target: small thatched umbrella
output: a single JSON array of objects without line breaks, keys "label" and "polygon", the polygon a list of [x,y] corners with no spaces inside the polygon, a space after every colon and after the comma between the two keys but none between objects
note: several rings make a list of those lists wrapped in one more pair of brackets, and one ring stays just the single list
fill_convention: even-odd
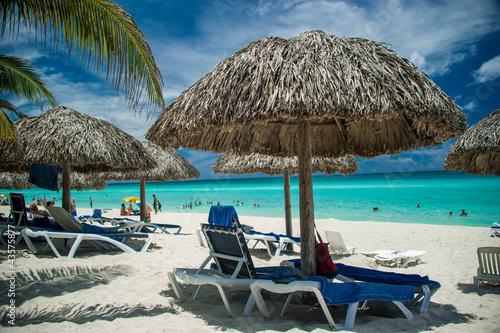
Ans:
[{"label": "small thatched umbrella", "polygon": [[5,189],[11,189],[22,190],[31,188],[32,184],[27,181],[29,176],[25,173],[20,173],[0,172],[0,188]]},{"label": "small thatched umbrella", "polygon": [[101,174],[107,180],[140,180],[140,208],[141,213],[140,217],[141,221],[146,221],[146,192],[145,181],[152,181],[180,180],[197,178],[201,175],[196,168],[190,164],[188,160],[171,149],[165,149],[149,142],[142,142],[143,146],[148,153],[157,163],[157,167],[146,171],[124,172],[112,172]]},{"label": "small thatched umbrella", "polygon": [[[260,172],[271,175],[283,174],[284,188],[285,212],[286,234],[293,237],[292,224],[290,189],[290,175],[298,173],[298,157],[276,157],[254,153],[247,155],[239,155],[226,153],[220,157],[212,167],[213,173],[232,174],[239,174],[237,175]],[[312,158],[312,172],[324,172],[327,176],[337,172],[345,175],[354,173],[360,168],[354,156],[348,155],[337,159],[327,158]],[[293,245],[289,244],[290,248]]]},{"label": "small thatched umbrella", "polygon": [[[106,188],[107,184],[105,180],[98,178],[93,174],[72,173],[71,182],[71,189],[80,191],[83,190],[92,190],[90,189],[102,190]],[[29,173],[18,173],[2,172],[0,175],[0,188],[21,190],[33,188],[31,187],[35,186],[28,181],[29,177]],[[63,179],[62,174],[59,174],[58,179],[58,187],[62,189]]]},{"label": "small thatched umbrella", "polygon": [[484,175],[488,174],[500,176],[500,108],[490,114],[468,129],[464,133],[451,147],[445,159],[444,166],[445,170],[456,170],[478,175]]},{"label": "small thatched umbrella", "polygon": [[[21,119],[15,123],[19,135],[18,140],[22,148],[23,160],[13,164],[18,171],[28,171],[31,163],[40,163],[52,165],[59,163],[63,177],[63,206],[66,210],[70,211],[71,185],[70,172],[75,171],[85,173],[109,171],[113,169],[122,170],[135,170],[156,167],[156,163],[146,152],[139,141],[110,123],[61,106],[58,106],[39,116]],[[13,171],[7,170],[2,167],[1,171]],[[14,160],[8,157],[8,161]]]},{"label": "small thatched umbrella", "polygon": [[228,149],[239,154],[259,153],[278,156],[299,156],[299,182],[302,272],[304,277],[316,274],[314,223],[314,206],[312,196],[312,157],[338,157],[348,154],[372,158],[382,154],[397,154],[410,149],[438,145],[461,134],[466,129],[466,118],[453,99],[442,92],[437,85],[414,65],[380,43],[358,38],[341,38],[319,31],[312,31],[290,39],[271,37],[250,43],[220,63],[167,107],[147,133],[146,138],[163,146],[193,148],[221,153]]}]

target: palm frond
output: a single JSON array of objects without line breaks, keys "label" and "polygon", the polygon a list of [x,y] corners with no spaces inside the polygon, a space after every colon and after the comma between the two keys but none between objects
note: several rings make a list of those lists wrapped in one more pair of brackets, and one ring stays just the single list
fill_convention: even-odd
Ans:
[{"label": "palm frond", "polygon": [[[22,0],[5,0],[0,3],[0,35],[7,33],[11,39],[16,37],[20,26],[24,24],[29,32],[39,33],[45,46],[47,42],[56,51],[59,47],[59,43],[64,42],[63,52],[76,53],[76,57],[82,64],[88,68],[92,59],[96,70],[100,75],[106,67],[106,78],[111,86],[115,89],[123,88],[126,98],[132,109],[140,112],[146,105],[149,112],[156,106],[164,109],[164,102],[162,92],[163,83],[160,72],[145,37],[139,29],[134,19],[119,5],[111,1],[103,0],[56,0],[50,1],[36,0],[27,2]],[[147,97],[146,101],[141,99],[145,90]]]},{"label": "palm frond", "polygon": [[[21,96],[31,102],[40,103],[47,101],[53,106],[57,105],[56,99],[52,94],[39,74],[37,70],[28,60],[21,58],[12,56],[0,55],[0,92],[5,96],[7,92],[15,96]],[[10,110],[13,111],[21,117],[15,108]]]}]

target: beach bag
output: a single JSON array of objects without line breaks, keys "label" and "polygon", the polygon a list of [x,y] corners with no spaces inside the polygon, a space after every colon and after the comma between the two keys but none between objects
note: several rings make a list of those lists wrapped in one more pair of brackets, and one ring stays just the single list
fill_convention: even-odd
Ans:
[{"label": "beach bag", "polygon": [[319,242],[315,244],[316,256],[317,266],[317,270],[316,275],[324,276],[330,279],[334,278],[338,274],[337,267],[331,258],[329,252],[328,243],[323,243],[318,231],[316,231]]}]

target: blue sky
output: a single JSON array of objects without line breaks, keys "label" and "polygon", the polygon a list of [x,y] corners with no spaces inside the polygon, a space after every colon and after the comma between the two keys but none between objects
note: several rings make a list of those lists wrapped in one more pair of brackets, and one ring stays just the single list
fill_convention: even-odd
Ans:
[{"label": "blue sky", "polygon": [[[310,30],[321,30],[338,36],[359,37],[389,43],[394,51],[413,62],[441,87],[443,91],[456,100],[469,117],[469,126],[500,107],[500,2],[493,0],[448,0],[426,1],[395,0],[383,1],[270,0],[250,1],[235,0],[181,1],[157,0],[116,0],[136,21],[149,43],[164,80],[164,97],[167,105],[221,61],[251,41],[270,36],[289,38]],[[88,71],[79,68],[74,59],[29,45],[25,35],[21,34],[15,42],[0,39],[0,53],[27,58],[41,70],[42,76],[60,104],[112,123],[141,140],[158,115],[134,115],[125,102],[124,95],[109,88],[105,80]],[[360,159],[360,173],[425,171],[442,170],[443,162],[452,140],[439,147],[415,150],[396,156],[386,155],[371,159]],[[214,178],[210,168],[217,158],[214,153],[180,149],[181,153],[202,173],[201,180]],[[10,99],[27,115],[37,115],[42,112],[21,100]]]}]

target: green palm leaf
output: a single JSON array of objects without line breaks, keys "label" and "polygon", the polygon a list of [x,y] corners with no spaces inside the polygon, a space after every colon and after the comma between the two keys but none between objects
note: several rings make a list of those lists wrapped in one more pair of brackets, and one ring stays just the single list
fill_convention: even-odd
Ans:
[{"label": "green palm leaf", "polygon": [[14,105],[5,100],[0,100],[0,139],[3,140],[13,142],[16,140],[15,130],[14,125],[12,119],[8,115],[7,111],[18,112]]},{"label": "green palm leaf", "polygon": [[[44,81],[41,78],[37,70],[28,60],[11,56],[0,55],[0,92],[4,97],[8,93],[15,96],[20,96],[26,98],[28,101],[36,103],[43,103],[46,99],[53,106],[57,105],[55,98],[46,86]],[[17,110],[14,108],[13,112],[17,114]]]},{"label": "green palm leaf", "polygon": [[[145,106],[150,110],[157,106],[164,109],[164,102],[162,92],[163,83],[160,72],[145,38],[132,17],[120,6],[111,1],[97,0],[33,0],[29,1],[21,0],[1,0],[0,5],[0,34],[8,33],[11,40],[17,36],[20,25],[24,24],[30,32],[39,33],[44,43],[49,42],[54,51],[58,49],[60,42],[64,43],[64,50],[69,54],[76,53],[76,57],[82,64],[88,68],[92,59],[96,70],[101,74],[106,68],[106,77],[111,86],[115,89],[123,88],[127,100],[132,109],[141,111]],[[145,90],[148,99],[141,99]]]}]

